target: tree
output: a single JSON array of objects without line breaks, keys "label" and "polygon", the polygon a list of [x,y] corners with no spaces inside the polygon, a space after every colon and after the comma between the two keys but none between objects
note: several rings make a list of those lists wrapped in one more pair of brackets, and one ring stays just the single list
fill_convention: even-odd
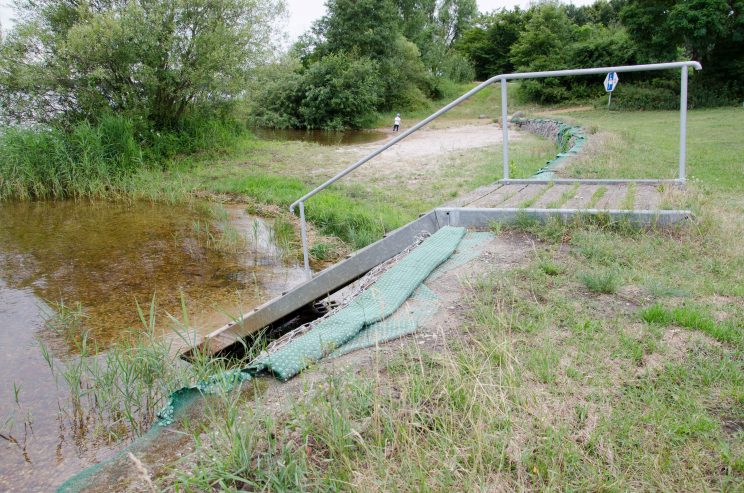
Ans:
[{"label": "tree", "polygon": [[319,40],[314,55],[316,60],[328,54],[335,53],[352,53],[379,61],[389,57],[394,50],[394,43],[400,33],[400,19],[395,5],[392,0],[328,0],[326,4],[328,13],[314,24],[313,31]]},{"label": "tree", "polygon": [[305,128],[319,128],[331,130],[342,130],[348,128],[361,128],[380,103],[382,98],[382,88],[377,63],[367,58],[353,58],[345,54],[331,54],[311,66],[303,76],[302,85],[303,98],[299,110]]},{"label": "tree", "polygon": [[[531,16],[519,38],[511,50],[511,59],[517,70],[526,72],[535,71],[564,69],[575,63],[570,56],[570,45],[576,40],[576,26],[570,21],[563,6],[556,2],[545,2],[532,9]],[[543,103],[554,103],[568,99],[570,95],[570,81],[565,79],[547,78],[548,79],[526,80],[520,85],[520,91],[530,99]]]},{"label": "tree", "polygon": [[642,59],[646,62],[667,61],[676,59],[680,43],[679,37],[665,26],[669,11],[677,0],[648,0],[638,1],[632,0],[621,10],[621,21],[639,48]]},{"label": "tree", "polygon": [[574,40],[575,26],[567,16],[564,8],[558,2],[546,2],[534,8],[530,19],[511,50],[511,59],[514,65],[521,71],[552,70],[568,67],[569,60],[567,47]]},{"label": "tree", "polygon": [[405,37],[416,45],[423,54],[427,52],[431,44],[435,42],[437,34],[437,21],[436,17],[437,7],[437,0],[395,0],[401,20],[401,27],[402,33]]},{"label": "tree", "polygon": [[345,53],[328,54],[319,61],[311,63],[308,68],[301,73],[294,71],[287,72],[286,64],[282,64],[262,70],[260,78],[263,86],[253,99],[252,115],[254,122],[260,126],[279,128],[301,128],[335,130],[364,127],[375,113],[383,98],[384,86],[379,79],[379,63],[363,57],[357,58]]},{"label": "tree", "polygon": [[666,60],[673,58],[681,46],[691,59],[703,62],[713,54],[717,43],[729,39],[742,41],[744,22],[741,15],[744,4],[741,0],[660,0],[646,1],[630,0],[628,4],[622,11],[622,21],[649,61]]},{"label": "tree", "polygon": [[600,24],[609,27],[620,23],[620,11],[627,2],[627,0],[597,0],[590,5],[578,6],[571,4],[565,6],[568,17],[578,26],[582,26],[586,24]]},{"label": "tree", "polygon": [[526,21],[525,13],[517,7],[513,10],[503,10],[482,16],[477,22],[477,26],[466,31],[456,45],[456,49],[470,58],[474,64],[477,79],[484,80],[494,75],[513,72],[514,66],[510,57],[511,48],[515,44],[524,28]]},{"label": "tree", "polygon": [[195,108],[214,110],[231,103],[240,93],[251,70],[270,55],[273,20],[284,8],[279,0],[152,0],[118,1],[36,0],[17,4],[20,21],[0,48],[0,96],[6,115],[17,121],[28,120],[46,122],[63,117],[69,120],[85,119],[94,120],[107,111],[128,114],[145,120],[158,129],[176,128],[188,110]]},{"label": "tree", "polygon": [[643,62],[660,62],[686,57],[701,62],[704,68],[698,83],[706,92],[717,91],[736,97],[744,97],[744,0],[630,0],[621,12],[621,18],[637,48]]},{"label": "tree", "polygon": [[335,129],[358,128],[372,121],[378,111],[415,109],[425,106],[428,98],[448,94],[456,82],[472,81],[473,72],[470,62],[448,46],[470,23],[476,10],[475,0],[327,0],[327,13],[291,49],[292,55],[299,60],[299,68],[283,82],[267,82],[258,100],[260,104],[251,106],[251,114],[257,124],[270,126]]},{"label": "tree", "polygon": [[401,32],[402,21],[397,7],[393,0],[328,0],[327,5],[328,13],[312,27],[315,38],[315,48],[310,55],[306,57],[306,70],[311,70],[314,63],[322,62],[325,57],[336,54],[343,54],[353,58],[367,58],[377,63],[378,71],[378,80],[382,87],[382,97],[378,109],[388,109],[393,106],[402,107],[410,107],[420,105],[425,98],[429,83],[420,51],[416,45],[405,38]]},{"label": "tree", "polygon": [[447,47],[452,47],[472,24],[478,14],[478,10],[476,0],[443,0],[438,8],[438,21],[440,28],[440,35]]},{"label": "tree", "polygon": [[566,48],[570,54],[571,64],[575,67],[593,67],[635,64],[636,60],[636,47],[623,27],[615,26],[607,27],[601,24],[588,24],[576,29],[576,41]]}]

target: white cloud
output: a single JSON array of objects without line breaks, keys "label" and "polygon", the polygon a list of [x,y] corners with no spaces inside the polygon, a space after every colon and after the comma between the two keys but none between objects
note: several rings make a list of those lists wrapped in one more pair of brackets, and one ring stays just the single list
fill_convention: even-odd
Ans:
[{"label": "white cloud", "polygon": [[286,0],[289,19],[287,29],[290,39],[294,40],[309,29],[314,21],[321,17],[325,14],[325,0]]},{"label": "white cloud", "polygon": [[[290,40],[294,40],[309,29],[314,21],[321,17],[325,12],[325,0],[286,0],[288,13],[288,21],[286,27]],[[517,5],[524,8],[528,7],[534,0],[477,0],[479,11],[486,12],[506,7],[511,8]],[[5,30],[12,25],[13,12],[7,3],[0,0],[0,22]],[[586,5],[591,3],[595,0],[572,0],[563,3],[572,3],[576,5]]]},{"label": "white cloud", "polygon": [[[310,28],[313,22],[325,13],[325,0],[287,0],[287,8],[289,16],[289,20],[287,29],[290,40],[294,40]],[[478,7],[481,12],[489,12],[493,10],[504,8],[510,8],[517,6],[524,8],[528,7],[535,0],[477,0]],[[596,0],[564,0],[564,3],[571,3],[577,5],[587,5],[592,3]]]},{"label": "white cloud", "polygon": [[2,26],[2,30],[5,31],[13,24],[12,20],[15,15],[12,9],[9,5],[4,2],[0,1],[0,26]]}]

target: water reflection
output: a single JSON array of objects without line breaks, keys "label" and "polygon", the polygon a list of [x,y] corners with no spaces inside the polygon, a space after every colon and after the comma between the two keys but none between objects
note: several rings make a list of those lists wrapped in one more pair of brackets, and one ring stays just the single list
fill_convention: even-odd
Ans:
[{"label": "water reflection", "polygon": [[45,341],[55,358],[68,358],[72,348],[45,328],[44,317],[50,310],[48,302],[64,301],[69,307],[79,301],[84,308],[84,323],[94,342],[103,348],[139,324],[134,300],[146,305],[156,295],[159,325],[164,331],[169,327],[165,313],[179,314],[181,297],[185,298],[197,332],[207,333],[239,313],[261,303],[303,281],[302,271],[292,260],[288,263],[271,239],[271,224],[246,216],[239,207],[225,211],[225,223],[233,227],[230,243],[219,243],[224,235],[206,226],[213,223],[200,208],[139,203],[129,204],[56,202],[0,204],[0,432],[0,491],[49,491],[68,476],[112,453],[108,445],[87,436],[75,436],[64,412],[64,384],[56,382],[39,350],[37,339]]},{"label": "water reflection", "polygon": [[267,140],[296,141],[312,142],[317,144],[330,146],[363,144],[375,142],[385,139],[386,133],[376,130],[360,130],[340,132],[317,130],[277,129],[257,128],[253,130],[257,137]]}]

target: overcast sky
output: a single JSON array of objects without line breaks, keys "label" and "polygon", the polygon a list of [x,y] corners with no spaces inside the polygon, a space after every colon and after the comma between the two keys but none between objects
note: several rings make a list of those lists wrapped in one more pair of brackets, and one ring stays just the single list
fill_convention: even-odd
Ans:
[{"label": "overcast sky", "polygon": [[[290,40],[294,40],[311,26],[312,22],[324,14],[324,8],[325,0],[286,0],[288,8],[289,16],[287,30]],[[532,0],[477,0],[480,11],[485,12],[504,7],[510,8],[515,6],[528,7]],[[7,0],[0,0],[0,23],[5,31],[10,26],[13,13],[9,6],[10,2]],[[564,3],[572,3],[576,5],[584,5],[592,3],[595,0],[578,0],[568,1],[564,0]]]},{"label": "overcast sky", "polygon": [[[290,39],[294,39],[305,31],[311,26],[312,22],[323,15],[325,11],[324,5],[326,0],[286,0],[289,13],[289,24],[287,29]],[[505,7],[510,8],[515,6],[519,6],[524,8],[529,6],[532,0],[477,0],[478,7],[481,12],[487,12]],[[596,0],[563,0],[563,3],[571,3],[577,5],[585,5],[593,3]]]}]

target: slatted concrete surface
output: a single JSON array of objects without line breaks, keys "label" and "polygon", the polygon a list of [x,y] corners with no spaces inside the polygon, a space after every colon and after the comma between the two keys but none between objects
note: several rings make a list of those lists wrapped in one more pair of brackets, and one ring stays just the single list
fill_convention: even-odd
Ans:
[{"label": "slatted concrete surface", "polygon": [[389,234],[383,239],[357,252],[348,259],[319,273],[311,280],[242,316],[238,320],[216,330],[204,338],[197,338],[189,343],[178,345],[177,352],[186,353],[195,345],[210,353],[215,353],[232,345],[246,336],[295,312],[308,304],[346,285],[376,265],[390,258],[411,245],[422,232],[432,233],[445,225],[472,227],[486,227],[494,221],[513,221],[520,209],[526,209],[537,217],[543,219],[555,213],[563,217],[570,217],[582,209],[607,210],[641,224],[648,224],[658,220],[664,224],[674,224],[690,217],[689,211],[664,210],[663,187],[670,186],[657,183],[583,183],[550,182],[523,182],[519,183],[497,183],[481,188],[424,215],[417,220]]},{"label": "slatted concrete surface", "polygon": [[471,208],[512,208],[627,210],[659,210],[663,208],[663,187],[657,184],[628,183],[610,184],[560,183],[499,183],[483,188],[455,202],[457,206]]}]

